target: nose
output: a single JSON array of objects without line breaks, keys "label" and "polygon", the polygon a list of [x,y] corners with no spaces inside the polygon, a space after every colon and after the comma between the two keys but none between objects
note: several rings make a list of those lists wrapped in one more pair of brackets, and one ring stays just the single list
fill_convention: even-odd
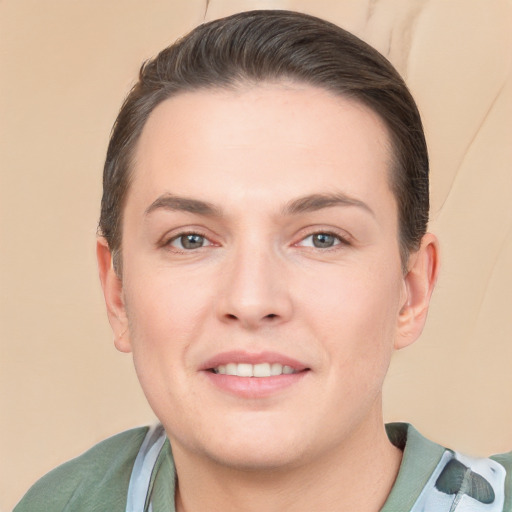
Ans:
[{"label": "nose", "polygon": [[218,299],[218,313],[221,321],[238,325],[246,329],[254,330],[269,325],[276,325],[290,320],[293,310],[289,287],[287,281],[286,263],[278,254],[268,248],[249,246],[238,248],[226,264],[226,268],[223,274],[223,285],[220,291],[221,295]]}]

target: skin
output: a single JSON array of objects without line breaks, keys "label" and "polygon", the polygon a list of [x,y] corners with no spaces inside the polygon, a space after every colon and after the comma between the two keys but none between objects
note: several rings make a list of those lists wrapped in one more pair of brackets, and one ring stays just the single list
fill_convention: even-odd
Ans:
[{"label": "skin", "polygon": [[[122,281],[115,273],[106,241],[98,239],[98,261],[109,317],[119,351],[132,352],[136,370],[148,400],[171,439],[179,480],[176,508],[182,511],[217,510],[341,510],[376,511],[383,505],[398,471],[402,454],[386,438],[382,416],[382,385],[393,351],[414,342],[422,330],[438,269],[437,240],[427,233],[418,252],[410,255],[407,274],[401,269],[396,201],[389,186],[390,147],[386,128],[376,113],[359,104],[307,85],[278,83],[242,87],[234,91],[211,90],[180,94],[158,106],[148,120],[136,149],[133,180],[125,206],[122,245],[123,271]],[[305,369],[291,384],[265,394],[257,381],[254,396],[219,387],[211,373],[203,370],[207,361],[230,350],[249,357],[270,351],[299,361]],[[195,233],[196,248],[185,249],[183,234]],[[317,247],[319,239],[333,245]]]}]

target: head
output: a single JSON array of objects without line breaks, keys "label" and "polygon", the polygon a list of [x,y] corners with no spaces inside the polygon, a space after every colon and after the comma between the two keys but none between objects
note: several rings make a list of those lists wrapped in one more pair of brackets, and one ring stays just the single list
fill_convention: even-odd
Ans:
[{"label": "head", "polygon": [[133,354],[137,374],[150,404],[166,428],[177,461],[183,453],[223,465],[253,469],[292,465],[330,454],[355,436],[364,447],[382,416],[381,388],[393,350],[412,343],[421,332],[437,271],[435,240],[425,232],[428,211],[427,154],[417,109],[401,79],[385,59],[355,37],[326,22],[297,13],[264,11],[246,13],[203,25],[144,65],[139,79],[122,108],[113,131],[106,162],[98,255],[102,282],[117,348]]},{"label": "head", "polygon": [[392,151],[388,181],[398,204],[400,253],[405,272],[409,253],[417,250],[427,227],[429,207],[428,154],[420,116],[413,98],[396,70],[380,53],[350,33],[324,20],[289,11],[254,11],[239,14],[202,25],[143,65],[137,82],[123,104],[113,129],[104,169],[103,192],[99,231],[105,237],[111,250],[116,271],[120,274],[122,270],[121,246],[123,227],[123,209],[130,186],[133,159],[138,140],[149,116],[160,103],[180,93],[212,89],[232,90],[243,85],[282,81],[290,81],[314,86],[367,106],[381,118],[388,130]]}]

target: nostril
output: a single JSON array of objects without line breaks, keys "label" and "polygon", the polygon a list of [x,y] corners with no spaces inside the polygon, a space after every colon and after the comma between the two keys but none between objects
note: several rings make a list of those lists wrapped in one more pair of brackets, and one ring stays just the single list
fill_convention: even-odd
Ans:
[{"label": "nostril", "polygon": [[278,316],[275,314],[269,314],[264,317],[266,318],[272,319]]}]

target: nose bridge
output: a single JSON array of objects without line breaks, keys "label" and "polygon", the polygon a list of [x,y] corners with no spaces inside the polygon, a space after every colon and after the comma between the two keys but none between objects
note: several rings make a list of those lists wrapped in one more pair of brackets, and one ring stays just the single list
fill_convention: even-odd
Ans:
[{"label": "nose bridge", "polygon": [[225,320],[238,321],[246,327],[256,327],[262,324],[286,320],[291,312],[291,301],[285,284],[286,276],[284,261],[282,257],[269,241],[253,235],[246,237],[234,246],[227,265],[220,313]]}]

